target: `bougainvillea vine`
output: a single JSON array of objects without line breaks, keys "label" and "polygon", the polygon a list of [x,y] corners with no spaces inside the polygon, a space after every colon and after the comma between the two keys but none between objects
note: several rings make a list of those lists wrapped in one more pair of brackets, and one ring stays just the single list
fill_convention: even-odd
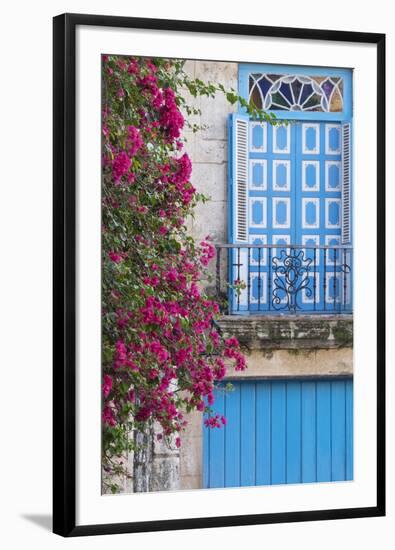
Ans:
[{"label": "bougainvillea vine", "polygon": [[[109,475],[123,471],[122,463],[114,460],[133,448],[132,431],[156,423],[158,439],[174,436],[177,447],[182,443],[182,432],[186,425],[185,413],[194,410],[208,412],[205,422],[208,427],[216,428],[224,425],[227,420],[213,411],[215,386],[225,377],[228,363],[241,372],[247,365],[236,338],[223,339],[215,328],[214,320],[219,314],[218,304],[206,295],[200,283],[216,251],[209,237],[197,244],[189,234],[185,222],[198,202],[205,199],[191,184],[192,163],[184,148],[182,132],[185,126],[197,132],[198,127],[189,124],[187,118],[198,111],[187,105],[182,92],[213,97],[217,92],[225,94],[231,103],[241,99],[233,91],[227,92],[223,87],[188,79],[181,61],[117,56],[103,56],[103,100],[102,123],[103,152],[102,191],[102,301],[103,381],[102,385],[103,467]],[[254,116],[267,117],[252,106],[246,106]]]}]

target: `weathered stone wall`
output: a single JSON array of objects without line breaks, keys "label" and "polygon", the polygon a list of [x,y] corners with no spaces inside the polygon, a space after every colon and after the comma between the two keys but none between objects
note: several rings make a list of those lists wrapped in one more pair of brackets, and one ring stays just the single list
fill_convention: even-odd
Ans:
[{"label": "weathered stone wall", "polygon": [[176,490],[180,488],[180,458],[179,449],[175,446],[174,437],[173,437],[169,444],[163,440],[158,441],[155,437],[153,438],[151,472],[150,473],[149,491]]},{"label": "weathered stone wall", "polygon": [[[206,98],[187,98],[190,104],[200,108],[202,115],[193,117],[190,121],[206,127],[195,134],[190,131],[183,132],[187,140],[186,149],[192,161],[193,167],[191,180],[197,191],[210,197],[210,202],[198,205],[195,211],[195,219],[190,221],[190,228],[194,237],[199,240],[204,239],[208,234],[213,237],[215,242],[226,242],[227,237],[227,118],[229,114],[235,111],[236,107],[229,104],[222,94],[217,94],[216,99]],[[238,64],[234,63],[220,63],[205,61],[187,61],[184,68],[193,78],[199,78],[205,82],[210,81],[222,84],[227,88],[237,89]]]},{"label": "weathered stone wall", "polygon": [[224,337],[236,336],[241,345],[249,350],[256,349],[268,350],[291,349],[295,350],[302,349],[308,350],[321,349],[335,349],[347,346],[352,346],[353,338],[353,320],[352,315],[257,315],[241,316],[234,315],[221,317],[218,322],[219,329]]},{"label": "weathered stone wall", "polygon": [[116,483],[118,486],[118,493],[149,492],[180,489],[180,453],[175,444],[175,438],[173,435],[170,441],[159,440],[154,436],[161,431],[158,425],[154,429],[150,429],[145,432],[138,432],[131,435],[137,447],[137,452],[131,452],[127,453],[117,462],[122,462],[130,474],[127,476],[123,475],[116,478],[108,476],[104,470],[102,473],[102,492],[105,494],[111,494],[110,484]]}]

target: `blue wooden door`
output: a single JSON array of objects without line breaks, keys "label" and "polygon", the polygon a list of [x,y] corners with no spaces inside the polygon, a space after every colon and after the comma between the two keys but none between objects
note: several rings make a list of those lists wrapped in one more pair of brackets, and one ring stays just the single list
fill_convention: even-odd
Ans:
[{"label": "blue wooden door", "polygon": [[216,390],[215,411],[226,416],[227,424],[222,428],[204,428],[204,461],[203,484],[205,488],[226,487],[353,480],[353,385],[351,379],[325,380],[255,381],[232,382],[234,391]]},{"label": "blue wooden door", "polygon": [[[295,178],[295,243],[312,247],[303,250],[305,257],[310,260],[309,285],[301,293],[299,304],[304,311],[338,311],[349,302],[345,274],[338,268],[348,261],[343,250],[334,248],[342,244],[341,235],[342,204],[341,193],[342,127],[339,123],[304,122],[296,124]],[[313,248],[320,245],[334,247],[328,250]]]},{"label": "blue wooden door", "polygon": [[[234,250],[232,258],[233,269],[231,274],[233,280],[245,280],[245,289],[238,296],[232,295],[232,311],[285,311],[290,309],[289,296],[283,289],[288,287],[279,267],[286,256],[292,253],[291,245],[307,246],[293,251],[299,257],[309,275],[304,278],[304,284],[293,298],[296,311],[318,312],[327,311],[337,312],[351,309],[350,276],[341,267],[351,262],[345,250],[328,250],[315,248],[321,246],[335,247],[342,244],[342,193],[343,125],[335,122],[292,121],[287,125],[273,125],[248,120],[248,138],[245,144],[234,138],[232,151],[233,175],[231,189],[234,205],[230,226],[232,230],[231,242],[255,245],[274,245],[272,248]],[[244,178],[247,183],[245,208],[241,206],[240,168],[246,164]],[[247,151],[247,161],[242,164],[242,156]],[[233,115],[233,121],[239,119],[241,115]],[[243,221],[244,210],[247,217]]]}]

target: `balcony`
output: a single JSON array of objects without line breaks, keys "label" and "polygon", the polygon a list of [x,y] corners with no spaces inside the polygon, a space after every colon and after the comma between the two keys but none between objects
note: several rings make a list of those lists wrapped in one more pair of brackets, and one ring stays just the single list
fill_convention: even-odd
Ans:
[{"label": "balcony", "polygon": [[351,246],[340,245],[330,246],[315,246],[284,244],[259,245],[249,244],[216,244],[216,294],[223,314],[234,315],[264,314],[262,315],[293,315],[302,314],[339,315],[352,313],[352,272],[353,250]]}]

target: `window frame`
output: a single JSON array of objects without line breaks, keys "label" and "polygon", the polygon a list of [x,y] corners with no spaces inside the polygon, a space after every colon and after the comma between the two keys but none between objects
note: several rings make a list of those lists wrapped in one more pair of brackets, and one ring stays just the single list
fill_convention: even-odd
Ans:
[{"label": "window frame", "polygon": [[[352,68],[304,67],[306,66],[273,64],[239,63],[238,70],[238,89],[239,93],[244,99],[249,100],[249,77],[250,73],[279,73],[279,67],[282,73],[297,74],[308,76],[339,76],[343,78],[343,111],[332,112],[318,111],[288,111],[271,109],[269,110],[275,114],[277,118],[282,119],[296,120],[300,119],[309,120],[351,122],[352,118],[352,82],[353,72]],[[240,114],[245,113],[245,109],[239,104],[238,110]]]}]

